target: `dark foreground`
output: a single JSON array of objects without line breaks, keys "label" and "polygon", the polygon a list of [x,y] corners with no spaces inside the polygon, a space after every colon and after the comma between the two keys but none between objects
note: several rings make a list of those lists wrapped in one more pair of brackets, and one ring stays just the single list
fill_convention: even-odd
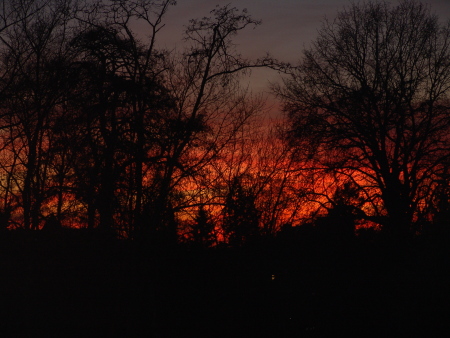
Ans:
[{"label": "dark foreground", "polygon": [[2,234],[0,252],[0,332],[2,337],[71,337],[326,337],[330,336],[381,337],[438,337],[450,332],[450,243],[439,236],[398,241],[376,238],[360,238],[346,239],[312,235],[263,241],[238,250],[218,249],[206,251],[183,248],[146,248],[130,242],[106,240],[86,232],[63,232],[57,235],[20,233]]}]

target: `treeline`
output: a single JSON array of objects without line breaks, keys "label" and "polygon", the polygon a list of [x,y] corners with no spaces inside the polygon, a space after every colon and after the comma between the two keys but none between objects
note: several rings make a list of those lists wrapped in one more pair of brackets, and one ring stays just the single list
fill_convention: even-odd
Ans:
[{"label": "treeline", "polygon": [[0,134],[0,205],[3,228],[41,229],[49,219],[58,220],[63,226],[104,229],[124,238],[148,237],[175,241],[178,236],[209,245],[225,240],[241,242],[255,233],[274,233],[282,223],[296,215],[298,201],[286,191],[294,182],[288,149],[261,119],[265,103],[240,86],[240,78],[253,67],[276,67],[273,59],[248,60],[240,56],[232,42],[238,31],[260,24],[247,13],[228,6],[214,8],[210,17],[190,20],[185,32],[185,48],[181,53],[158,48],[158,32],[164,27],[164,17],[174,1],[64,1],[18,0],[4,3],[0,13]]},{"label": "treeline", "polygon": [[[122,238],[144,238],[162,242],[186,241],[209,247],[224,241],[237,247],[257,237],[276,234],[280,229],[312,222],[322,229],[354,234],[355,227],[375,226],[395,235],[407,235],[445,228],[450,212],[449,194],[448,93],[450,86],[450,36],[448,27],[442,27],[427,7],[413,1],[403,1],[395,8],[381,1],[352,6],[338,15],[336,22],[325,22],[317,40],[295,67],[266,56],[253,61],[243,58],[232,41],[241,30],[261,24],[247,12],[228,6],[214,8],[208,17],[190,20],[185,29],[183,51],[169,51],[159,48],[158,39],[167,12],[176,2],[167,0],[130,1],[14,0],[3,3],[0,13],[0,228],[38,230],[48,223],[106,231]],[[264,120],[265,101],[240,85],[242,77],[262,66],[288,74],[283,84],[272,88],[282,102],[286,120],[279,126]]]},{"label": "treeline", "polygon": [[431,12],[429,6],[413,0],[404,0],[395,5],[382,1],[370,1],[351,5],[339,13],[334,21],[325,20],[316,40],[304,52],[303,58],[293,70],[291,76],[276,90],[283,99],[290,122],[293,140],[304,153],[303,157],[319,175],[329,173],[338,181],[337,188],[327,195],[337,197],[332,204],[332,213],[340,218],[351,217],[377,223],[389,235],[402,237],[420,233],[448,231],[449,221],[449,173],[450,145],[449,140],[450,28]]}]

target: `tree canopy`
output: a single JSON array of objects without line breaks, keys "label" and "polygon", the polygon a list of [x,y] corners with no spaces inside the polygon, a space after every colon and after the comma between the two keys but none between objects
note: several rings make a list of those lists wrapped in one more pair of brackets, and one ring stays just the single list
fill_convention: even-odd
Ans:
[{"label": "tree canopy", "polygon": [[[228,5],[215,7],[204,17],[185,21],[182,50],[166,50],[157,43],[174,0],[96,1],[11,0],[0,7],[0,211],[3,228],[41,229],[48,220],[56,218],[63,227],[87,227],[131,239],[151,239],[155,242],[195,241],[201,247],[223,242],[239,247],[257,237],[274,236],[285,224],[300,225],[325,217],[332,228],[344,214],[349,234],[364,220],[376,222],[392,234],[406,234],[432,223],[444,223],[449,197],[449,153],[450,26],[441,22],[426,5],[410,0],[393,5],[383,1],[371,1],[351,4],[332,20],[325,20],[316,40],[305,51],[299,64],[294,67],[265,55],[251,60],[241,54],[235,39],[241,32],[262,24],[247,12]],[[285,125],[264,119],[268,106],[263,95],[254,95],[242,80],[255,68],[275,69],[288,75],[276,89],[288,119]]]},{"label": "tree canopy", "polygon": [[[225,187],[233,186],[232,179],[252,172],[249,153],[255,162],[260,157],[254,145],[271,137],[267,131],[257,135],[257,119],[264,111],[264,99],[253,94],[239,82],[254,67],[274,67],[275,61],[266,55],[256,60],[247,59],[240,54],[233,40],[241,31],[261,24],[244,9],[240,10],[230,5],[216,7],[204,18],[187,20],[184,35],[184,49],[169,51],[159,48],[157,42],[167,12],[176,2],[169,0],[122,1],[70,1],[13,0],[0,7],[0,162],[0,212],[4,217],[2,228],[41,229],[48,219],[56,219],[65,227],[97,228],[124,238],[151,238],[155,242],[176,241],[183,236],[204,237],[219,233],[214,226],[203,235],[206,212],[220,226],[222,211],[228,205]],[[273,169],[260,167],[268,176],[259,188],[281,196],[286,184],[273,183],[286,173],[282,166]],[[279,221],[272,215],[281,214],[280,199],[266,214],[267,227],[275,229]],[[232,168],[226,166],[229,154],[241,163]],[[259,194],[259,205],[263,205],[263,194]],[[218,240],[208,238],[205,243],[214,243]],[[243,147],[252,144],[250,151]],[[243,153],[237,156],[238,147]],[[255,221],[254,227],[262,225]]]},{"label": "tree canopy", "polygon": [[371,1],[352,4],[338,14],[335,20],[325,20],[317,38],[305,52],[300,62],[278,92],[284,100],[284,110],[288,113],[292,131],[291,136],[304,146],[303,151],[311,154],[316,168],[351,178],[366,191],[370,204],[365,209],[366,217],[375,216],[391,232],[407,232],[413,221],[418,221],[436,186],[447,180],[450,141],[448,136],[450,131],[450,121],[448,112],[450,77],[450,24],[442,24],[426,5],[413,1],[405,0],[395,6],[383,1]]}]

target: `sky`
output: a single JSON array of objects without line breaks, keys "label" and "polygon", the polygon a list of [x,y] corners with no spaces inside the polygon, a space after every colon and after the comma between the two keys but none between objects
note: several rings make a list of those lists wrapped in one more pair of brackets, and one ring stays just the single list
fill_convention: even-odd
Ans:
[{"label": "sky", "polygon": [[[350,0],[217,0],[178,0],[176,6],[170,8],[164,20],[166,25],[160,33],[158,42],[160,46],[170,49],[175,48],[182,48],[181,38],[184,26],[188,24],[189,19],[209,16],[209,12],[217,5],[222,6],[228,4],[239,9],[247,9],[249,13],[254,19],[262,20],[262,24],[255,29],[249,29],[241,32],[236,41],[238,45],[238,50],[244,57],[257,58],[265,55],[267,51],[274,57],[282,61],[296,63],[301,57],[303,49],[309,45],[315,38],[324,18],[333,19],[339,11],[351,4]],[[249,83],[254,92],[269,93],[269,82],[276,82],[281,79],[280,75],[273,71],[266,70],[260,71],[254,71]],[[421,2],[431,5],[431,11],[437,14],[442,21],[450,20],[450,0],[425,0]],[[397,4],[398,0],[392,0],[391,4]]]}]

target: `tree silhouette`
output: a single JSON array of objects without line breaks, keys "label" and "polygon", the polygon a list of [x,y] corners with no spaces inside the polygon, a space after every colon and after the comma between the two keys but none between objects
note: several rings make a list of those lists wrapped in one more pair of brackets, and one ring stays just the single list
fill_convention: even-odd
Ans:
[{"label": "tree silhouette", "polygon": [[259,221],[259,212],[256,207],[255,202],[255,197],[250,187],[246,186],[243,177],[235,176],[232,181],[227,194],[223,211],[223,223],[222,225],[230,245],[236,247],[242,246],[245,243],[253,240],[260,234]]},{"label": "tree silhouette", "polygon": [[64,33],[73,18],[70,11],[69,1],[55,2],[42,2],[38,1],[22,2],[13,2],[13,20],[2,29],[1,52],[3,57],[2,72],[2,128],[7,131],[6,138],[8,146],[4,150],[12,155],[9,162],[3,165],[15,171],[14,178],[15,184],[7,187],[14,190],[13,195],[20,191],[19,204],[23,211],[23,224],[26,229],[39,229],[42,206],[52,193],[48,188],[50,158],[48,153],[53,118],[59,114],[62,101],[70,87],[70,77],[65,66],[68,48],[68,38]]},{"label": "tree silhouette", "polygon": [[[115,214],[120,213],[120,217],[114,219],[117,226],[120,222],[122,228],[132,237],[135,230],[145,225],[143,218],[145,181],[149,181],[149,167],[161,159],[161,154],[158,149],[162,138],[163,128],[162,118],[170,109],[173,104],[171,97],[163,85],[164,60],[167,55],[156,49],[155,44],[157,34],[164,24],[162,20],[168,8],[176,2],[169,0],[151,0],[147,1],[111,2],[95,2],[89,7],[90,13],[84,21],[90,34],[98,35],[95,41],[89,41],[89,36],[80,36],[91,52],[96,50],[95,44],[102,41],[106,58],[117,67],[113,72],[116,78],[121,80],[115,85],[120,86],[121,96],[126,102],[118,107],[123,116],[118,117],[122,127],[119,132],[118,139],[122,147],[122,154],[123,160],[118,171],[121,189]],[[144,40],[136,34],[131,26],[137,21],[147,30],[147,36]]]},{"label": "tree silhouette", "polygon": [[450,78],[449,58],[450,52],[450,27],[440,25],[438,18],[432,15],[428,7],[415,1],[401,1],[399,5],[392,6],[385,2],[371,2],[354,4],[339,13],[336,20],[324,22],[317,39],[305,53],[301,62],[278,92],[284,99],[284,109],[289,115],[294,138],[306,143],[305,153],[315,161],[314,167],[356,177],[359,184],[372,196],[372,200],[381,199],[374,206],[374,214],[387,214],[383,226],[386,231],[398,234],[408,234],[420,203],[429,196],[435,184],[436,176],[444,167],[450,153],[448,136],[450,124],[447,114],[447,103]]},{"label": "tree silhouette", "polygon": [[[72,44],[79,53],[79,61],[76,65],[85,75],[79,82],[81,97],[73,105],[78,105],[79,115],[78,123],[85,131],[83,136],[85,148],[80,154],[89,173],[79,178],[81,184],[87,181],[97,184],[94,189],[90,188],[88,199],[92,199],[92,191],[97,191],[95,206],[99,213],[101,227],[112,226],[115,222],[115,216],[121,209],[123,215],[127,214],[126,220],[132,228],[141,220],[143,193],[143,164],[151,165],[159,156],[151,153],[164,135],[160,116],[171,109],[170,96],[161,84],[161,80],[155,77],[156,67],[138,76],[134,73],[143,67],[141,57],[146,54],[148,46],[141,46],[132,36],[123,36],[122,32],[110,27],[91,27],[91,29],[75,37]],[[126,200],[119,202],[119,193],[134,201],[130,206]],[[90,156],[90,160],[86,161],[86,155]],[[124,213],[124,207],[128,212]]]},{"label": "tree silhouette", "polygon": [[200,205],[194,219],[194,224],[191,231],[192,241],[195,245],[201,248],[207,248],[211,246],[216,243],[215,224],[211,218],[210,214],[204,205]]},{"label": "tree silhouette", "polygon": [[323,217],[321,217],[315,222],[319,229],[323,232],[342,236],[347,238],[353,236],[355,232],[356,221],[364,217],[361,208],[365,201],[361,196],[358,187],[352,182],[345,182],[342,186],[337,187],[333,195],[330,199],[330,207],[327,208],[327,214]]},{"label": "tree silhouette", "polygon": [[450,193],[449,189],[448,180],[443,179],[437,183],[439,184],[434,191],[429,208],[430,209],[428,217],[428,222],[425,222],[425,227],[424,231],[427,233],[431,233],[435,235],[441,236],[444,238],[448,237],[450,229]]},{"label": "tree silhouette", "polygon": [[[220,180],[216,166],[237,140],[251,132],[251,120],[261,111],[263,102],[240,85],[241,76],[256,67],[274,67],[275,62],[267,56],[257,60],[245,59],[237,49],[233,39],[240,31],[260,24],[245,11],[241,11],[229,5],[213,9],[208,17],[190,20],[185,32],[186,49],[181,52],[158,50],[155,42],[159,31],[164,26],[163,17],[174,0],[64,2],[31,0],[13,1],[0,8],[0,69],[1,137],[0,185],[3,205],[12,207],[16,223],[28,229],[39,229],[50,214],[55,214],[64,226],[70,224],[114,231],[124,237],[135,238],[156,230],[176,241],[179,213],[195,209],[200,200],[223,204],[223,196],[218,196],[213,182]],[[147,26],[147,35],[134,33],[136,23]],[[279,195],[274,209],[279,215],[283,199]],[[271,218],[268,232],[273,232],[277,222]]]}]

